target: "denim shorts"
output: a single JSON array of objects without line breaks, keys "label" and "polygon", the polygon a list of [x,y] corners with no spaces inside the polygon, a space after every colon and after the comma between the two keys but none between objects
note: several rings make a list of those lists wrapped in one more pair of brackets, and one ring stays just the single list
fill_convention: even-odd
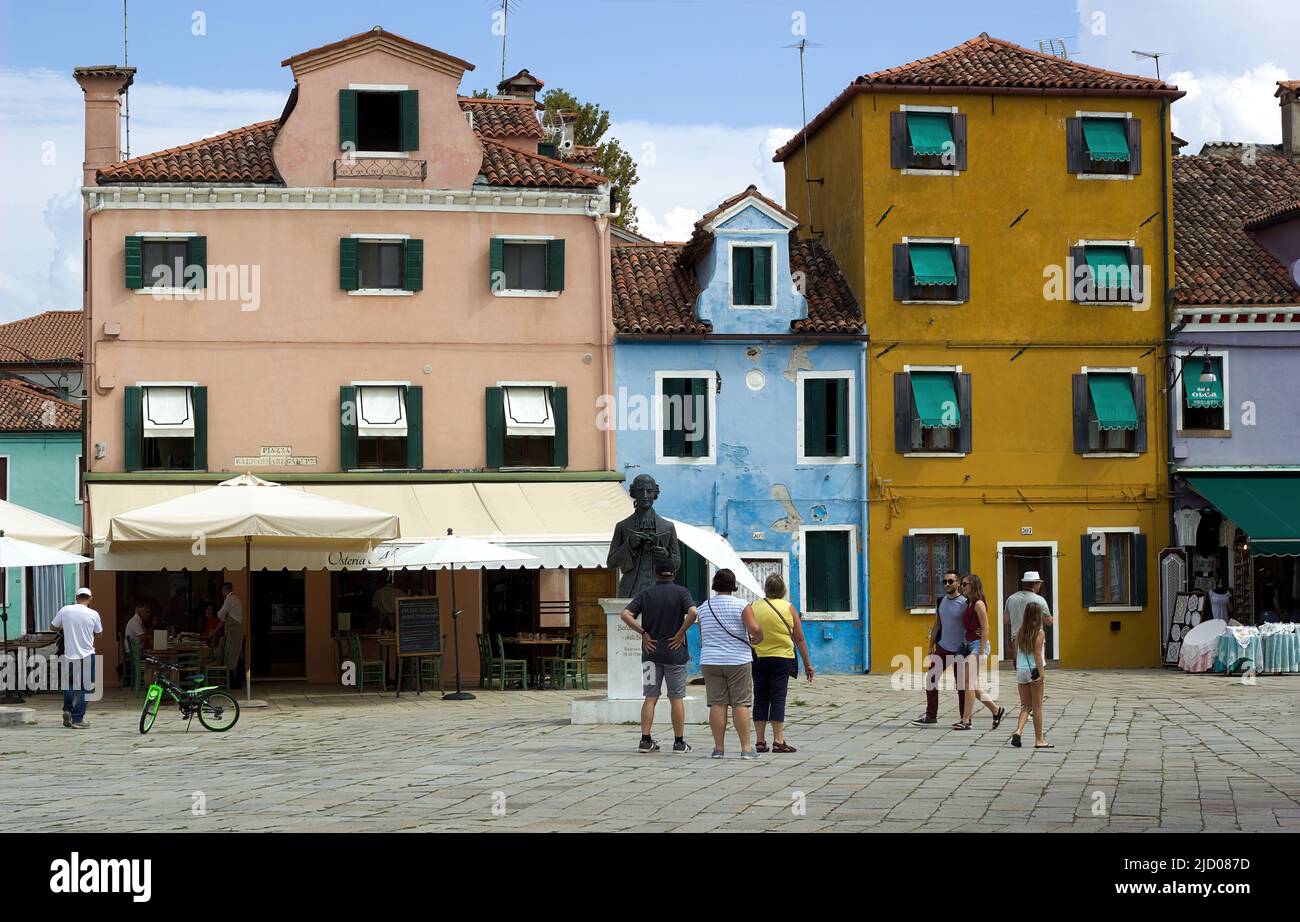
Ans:
[{"label": "denim shorts", "polygon": [[977,639],[964,642],[959,653],[966,656],[975,655],[988,655],[991,650],[991,643],[986,640]]}]

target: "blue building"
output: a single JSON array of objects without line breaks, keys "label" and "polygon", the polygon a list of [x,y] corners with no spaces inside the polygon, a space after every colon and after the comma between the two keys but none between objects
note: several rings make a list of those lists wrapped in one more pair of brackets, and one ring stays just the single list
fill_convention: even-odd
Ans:
[{"label": "blue building", "polygon": [[[624,243],[612,248],[615,395],[602,412],[617,431],[618,459],[628,479],[647,472],[661,485],[657,512],[725,535],[761,582],[768,572],[781,572],[802,615],[814,665],[819,671],[850,672],[864,669],[868,630],[866,580],[866,433],[863,385],[867,339],[859,308],[831,253],[819,242],[798,238],[796,217],[750,187],[702,217],[686,244]],[[685,547],[679,579],[699,601],[708,596],[710,567]]]}]

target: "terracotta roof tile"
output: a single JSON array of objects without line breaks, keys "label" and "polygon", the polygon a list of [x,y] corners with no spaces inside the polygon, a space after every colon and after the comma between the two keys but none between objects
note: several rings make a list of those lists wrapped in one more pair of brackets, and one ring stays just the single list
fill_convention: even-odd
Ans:
[{"label": "terracotta roof tile", "polygon": [[695,314],[695,303],[699,290],[693,271],[681,264],[682,243],[664,244],[632,244],[613,247],[611,251],[613,320],[617,333],[625,335],[701,335],[711,331],[711,325],[700,321]]},{"label": "terracotta roof tile", "polygon": [[473,129],[485,138],[523,137],[540,139],[544,137],[542,126],[536,115],[536,107],[531,100],[507,100],[484,98],[460,97],[459,101],[461,109],[472,114]]},{"label": "terracotta roof tile", "polygon": [[79,404],[61,399],[52,391],[39,387],[21,379],[1,379],[0,384],[0,431],[78,431],[81,427],[83,413]]},{"label": "terracotta roof tile", "polygon": [[593,172],[544,156],[525,153],[480,136],[480,141],[484,150],[484,156],[481,172],[489,185],[513,187],[545,187],[587,189],[595,189],[608,182],[605,178]]},{"label": "terracotta roof tile", "polygon": [[28,364],[34,361],[73,364],[81,363],[84,351],[84,334],[81,311],[48,311],[0,325],[0,363]]},{"label": "terracotta roof tile", "polygon": [[1300,92],[1300,80],[1289,80],[1287,81],[1277,81],[1278,88],[1275,92],[1275,97],[1281,97],[1286,92]]},{"label": "terracotta roof tile", "polygon": [[1228,141],[1211,141],[1203,144],[1198,156],[1207,157],[1230,157],[1239,159],[1251,153],[1256,157],[1282,157],[1282,145],[1278,143],[1259,143]]},{"label": "terracotta roof tile", "polygon": [[1269,226],[1276,223],[1293,220],[1300,217],[1300,197],[1280,204],[1267,207],[1248,216],[1243,226],[1248,230],[1254,230]]},{"label": "terracotta roof tile", "polygon": [[[1041,92],[1049,95],[1054,91],[1089,94],[1125,95],[1157,95],[1178,98],[1184,94],[1175,87],[1159,80],[1111,71],[1029,49],[1004,40],[982,35],[945,51],[906,64],[860,76],[808,124],[807,135],[811,138],[854,94],[880,92]],[[776,152],[773,160],[780,163],[799,147],[805,134],[802,130]]]},{"label": "terracotta roof tile", "polygon": [[258,123],[178,147],[130,159],[98,170],[99,184],[152,182],[245,183],[278,183],[282,181],[274,162],[271,149],[280,125],[278,119]]},{"label": "terracotta roof tile", "polygon": [[1260,157],[1251,164],[1229,156],[1178,157],[1174,159],[1175,273],[1175,302],[1184,305],[1262,306],[1300,303],[1300,291],[1290,278],[1285,266],[1254,239],[1245,224],[1261,215],[1295,207],[1300,196],[1300,165],[1280,157]]},{"label": "terracotta roof tile", "polygon": [[[702,336],[712,332],[712,325],[699,320],[695,312],[699,289],[693,268],[684,260],[685,245],[678,243],[659,244],[626,244],[612,247],[613,322],[619,336],[681,335]],[[819,241],[802,240],[791,235],[791,268],[802,280],[809,307],[809,317],[791,322],[791,332],[817,335],[862,334],[863,326],[860,310],[831,252]]]}]

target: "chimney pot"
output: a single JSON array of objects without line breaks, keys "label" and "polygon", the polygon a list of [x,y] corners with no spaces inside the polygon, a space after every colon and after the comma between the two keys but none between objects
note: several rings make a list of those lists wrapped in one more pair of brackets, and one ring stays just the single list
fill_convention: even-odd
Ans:
[{"label": "chimney pot", "polygon": [[96,185],[96,174],[99,169],[120,161],[121,155],[121,95],[133,82],[136,68],[113,65],[101,65],[75,68],[72,75],[82,89],[85,97],[85,146],[83,164],[83,186]]}]

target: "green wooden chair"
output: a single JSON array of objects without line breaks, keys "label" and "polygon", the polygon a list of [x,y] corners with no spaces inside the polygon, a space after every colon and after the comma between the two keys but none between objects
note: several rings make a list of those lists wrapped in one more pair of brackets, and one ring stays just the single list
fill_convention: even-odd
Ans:
[{"label": "green wooden chair", "polygon": [[355,634],[350,634],[348,639],[350,657],[355,666],[355,675],[358,692],[363,692],[367,682],[373,683],[377,682],[383,691],[387,691],[386,678],[386,663],[382,660],[366,660],[363,655],[362,643],[360,637]]},{"label": "green wooden chair", "polygon": [[215,648],[206,648],[201,652],[199,662],[199,672],[206,675],[207,679],[206,684],[215,684],[227,689],[232,687],[232,678],[235,671],[232,667],[225,665],[225,641],[224,637]]},{"label": "green wooden chair", "polygon": [[498,671],[498,665],[492,649],[492,642],[489,636],[485,634],[476,634],[479,649],[480,671],[480,688],[490,687]]},{"label": "green wooden chair", "polygon": [[588,632],[574,636],[569,656],[550,658],[548,667],[555,678],[557,687],[563,689],[569,687],[569,681],[572,680],[574,689],[580,682],[583,689],[589,689],[589,662],[592,634]]},{"label": "green wooden chair", "polygon": [[[426,691],[432,691],[435,685],[440,693],[444,691],[441,667],[441,657],[435,656],[413,658],[403,665],[402,677],[404,690],[420,688]],[[419,682],[418,687],[416,680],[418,668]]]},{"label": "green wooden chair", "polygon": [[505,689],[508,682],[512,683],[519,682],[521,690],[528,690],[528,661],[523,659],[507,659],[504,650],[504,643],[502,635],[493,635],[499,658],[494,662],[501,689]]},{"label": "green wooden chair", "polygon": [[127,652],[127,675],[133,694],[141,694],[144,689],[143,662],[143,654],[139,639],[127,636],[126,640]]}]

